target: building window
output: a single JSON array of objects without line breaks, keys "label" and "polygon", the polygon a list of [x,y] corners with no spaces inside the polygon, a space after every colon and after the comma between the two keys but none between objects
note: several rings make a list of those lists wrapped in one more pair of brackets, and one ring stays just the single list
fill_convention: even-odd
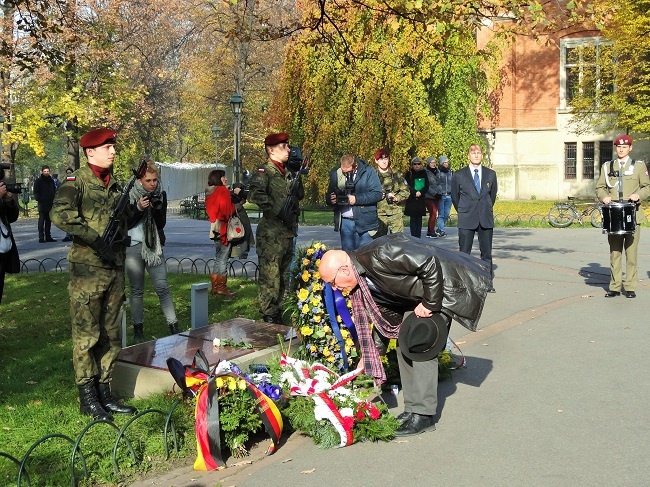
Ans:
[{"label": "building window", "polygon": [[582,159],[583,165],[583,170],[582,175],[583,179],[594,179],[595,146],[594,142],[585,142],[582,144],[583,150],[583,155]]},{"label": "building window", "polygon": [[577,143],[574,142],[570,143],[565,143],[565,179],[576,179],[577,153]]},{"label": "building window", "polygon": [[[604,163],[612,160],[613,156],[613,141],[599,141],[599,167],[601,168]],[[600,176],[600,173],[597,174]]]},{"label": "building window", "polygon": [[603,90],[609,93],[613,92],[614,86],[610,78],[606,79],[601,74],[600,65],[604,60],[613,56],[612,43],[606,41],[599,37],[564,39],[560,41],[560,108],[565,109],[570,106],[573,99],[580,92],[589,98],[593,98],[597,104],[598,96]]}]

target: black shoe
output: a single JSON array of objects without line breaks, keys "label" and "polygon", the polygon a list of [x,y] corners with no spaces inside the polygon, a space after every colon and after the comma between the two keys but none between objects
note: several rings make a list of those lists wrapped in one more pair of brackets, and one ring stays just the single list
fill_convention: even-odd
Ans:
[{"label": "black shoe", "polygon": [[72,237],[66,236],[61,240],[65,242],[72,241]]},{"label": "black shoe", "polygon": [[57,242],[57,240],[52,238],[53,237],[47,237],[46,240],[46,242]]},{"label": "black shoe", "polygon": [[411,420],[413,413],[405,411],[404,411],[396,417],[396,418],[400,424],[400,427]]},{"label": "black shoe", "polygon": [[396,430],[395,435],[399,437],[415,435],[430,430],[435,430],[435,425],[433,422],[433,416],[414,413],[412,413],[411,418],[404,423]]},{"label": "black shoe", "polygon": [[625,291],[625,296],[628,298],[634,298],[636,297],[636,293],[633,291]]},{"label": "black shoe", "polygon": [[617,291],[607,291],[605,295],[606,298],[609,298],[619,296],[621,293]]},{"label": "black shoe", "polygon": [[136,414],[137,408],[120,403],[119,401],[112,397],[109,384],[98,382],[97,385],[98,397],[100,402],[104,409],[110,413],[123,414]]},{"label": "black shoe", "polygon": [[41,238],[39,238],[39,243],[46,243],[46,240]]},{"label": "black shoe", "polygon": [[133,325],[134,331],[134,335],[133,337],[136,344],[142,343],[146,340],[145,339],[143,331],[143,324],[139,323],[140,324],[137,323]]},{"label": "black shoe", "polygon": [[496,291],[494,287],[490,287],[492,288],[489,288],[488,292],[491,293],[496,293]]}]

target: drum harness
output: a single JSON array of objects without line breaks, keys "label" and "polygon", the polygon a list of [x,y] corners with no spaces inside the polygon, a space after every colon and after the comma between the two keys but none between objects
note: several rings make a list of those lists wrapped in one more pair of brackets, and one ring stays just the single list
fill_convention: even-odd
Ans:
[{"label": "drum harness", "polygon": [[[608,188],[613,188],[618,184],[619,201],[623,201],[623,171],[620,170],[620,161],[619,164],[619,170],[614,172],[614,160],[609,161],[609,162],[609,172],[605,174],[605,181]],[[631,158],[628,172],[633,174],[634,168],[635,160]],[[610,182],[609,177],[617,177],[618,181],[612,185]],[[638,210],[638,203],[637,208]],[[607,163],[604,164],[607,165]]]}]

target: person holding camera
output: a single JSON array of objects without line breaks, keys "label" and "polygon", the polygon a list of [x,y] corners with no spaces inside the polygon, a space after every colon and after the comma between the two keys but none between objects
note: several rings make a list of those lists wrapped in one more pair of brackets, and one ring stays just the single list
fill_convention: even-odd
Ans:
[{"label": "person holding camera", "polygon": [[[112,420],[112,413],[123,414],[135,414],[136,408],[125,405],[113,398],[110,386],[113,369],[121,348],[121,322],[124,294],[124,266],[125,242],[119,241],[109,246],[102,238],[121,195],[121,190],[111,171],[115,157],[116,131],[106,128],[99,128],[85,133],[78,142],[89,162],[66,179],[57,192],[50,215],[51,220],[56,226],[74,237],[68,256],[70,278],[68,286],[72,329],[73,363],[80,400],[80,412],[96,419]],[[121,221],[122,229],[126,231],[126,217]]]},{"label": "person holding camera", "polygon": [[3,181],[4,177],[4,168],[0,166],[0,199],[0,305],[2,300],[5,278],[5,273],[19,273],[20,269],[20,263],[17,249],[10,225],[18,219],[19,209],[13,194],[8,191],[7,187]]},{"label": "person holding camera", "polygon": [[408,186],[405,184],[403,174],[399,171],[395,171],[390,164],[390,152],[386,149],[380,149],[375,152],[374,157],[377,167],[377,171],[382,189],[382,199],[377,205],[379,227],[373,238],[377,238],[390,233],[401,233],[404,229],[403,219],[404,215],[403,205],[410,193]]},{"label": "person holding camera", "polygon": [[[255,172],[250,180],[249,195],[250,201],[259,207],[263,215],[257,227],[256,240],[259,269],[258,279],[260,310],[265,322],[282,324],[283,320],[281,309],[285,291],[289,282],[289,271],[293,259],[294,239],[297,234],[297,218],[300,208],[294,207],[295,218],[288,222],[282,213],[294,178],[300,178],[300,168],[296,161],[289,159],[293,149],[288,145],[289,135],[285,133],[273,133],[267,135],[264,141],[265,149],[268,161]],[[295,202],[300,201],[304,196],[303,182],[299,182]]]},{"label": "person holding camera", "polygon": [[341,157],[340,166],[332,169],[329,174],[329,181],[326,198],[326,204],[334,208],[334,232],[340,232],[342,250],[349,251],[355,250],[360,246],[372,241],[371,233],[375,232],[379,226],[377,207],[378,202],[382,199],[383,191],[377,172],[361,159],[349,154]]},{"label": "person holding camera", "polygon": [[179,333],[178,322],[167,279],[167,268],[163,253],[165,238],[164,228],[166,224],[167,198],[166,192],[160,189],[158,169],[153,161],[148,161],[145,172],[135,183],[130,193],[131,215],[127,221],[130,244],[127,248],[125,265],[130,284],[130,309],[134,333],[134,342],[139,343],[144,342],[143,315],[144,278],[146,269],[150,277],[171,334]]}]

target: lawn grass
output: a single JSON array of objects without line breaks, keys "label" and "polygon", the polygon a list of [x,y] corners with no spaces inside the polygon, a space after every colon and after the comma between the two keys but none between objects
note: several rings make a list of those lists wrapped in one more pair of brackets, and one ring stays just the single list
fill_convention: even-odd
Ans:
[{"label": "lawn grass", "polygon": [[[0,451],[20,461],[31,446],[46,435],[59,434],[75,440],[91,419],[80,415],[73,370],[67,285],[68,273],[51,273],[7,275],[0,317],[0,352],[2,359],[0,370]],[[186,464],[195,454],[193,408],[182,403],[174,412],[173,418],[178,436],[180,452],[177,457],[172,451],[172,461],[165,461],[163,439],[164,418],[157,414],[147,414],[130,425],[126,433],[136,453],[136,462],[132,461],[126,448],[117,449],[121,474],[114,473],[111,455],[117,432],[106,425],[95,426],[83,437],[80,447],[86,460],[89,477],[78,485],[121,485],[151,470],[163,471],[173,466],[175,459]],[[31,485],[50,486],[70,485],[69,463],[73,445],[62,438],[51,438],[38,446],[33,452],[27,465]],[[209,322],[213,323],[237,317],[259,319],[256,283],[241,279],[229,279],[229,286],[237,291],[237,299],[209,296]],[[169,274],[169,280],[181,329],[188,329],[190,321],[190,288],[192,284],[206,281],[209,276],[197,274]],[[155,293],[146,278],[145,303],[145,334],[148,339],[165,336],[169,333]],[[144,399],[128,401],[140,410],[151,408],[169,412],[179,395],[157,394]],[[0,456],[0,485],[16,485],[17,465],[4,456]],[[130,417],[115,416],[116,424],[121,428]],[[131,343],[133,332],[129,329],[128,336]]]}]

